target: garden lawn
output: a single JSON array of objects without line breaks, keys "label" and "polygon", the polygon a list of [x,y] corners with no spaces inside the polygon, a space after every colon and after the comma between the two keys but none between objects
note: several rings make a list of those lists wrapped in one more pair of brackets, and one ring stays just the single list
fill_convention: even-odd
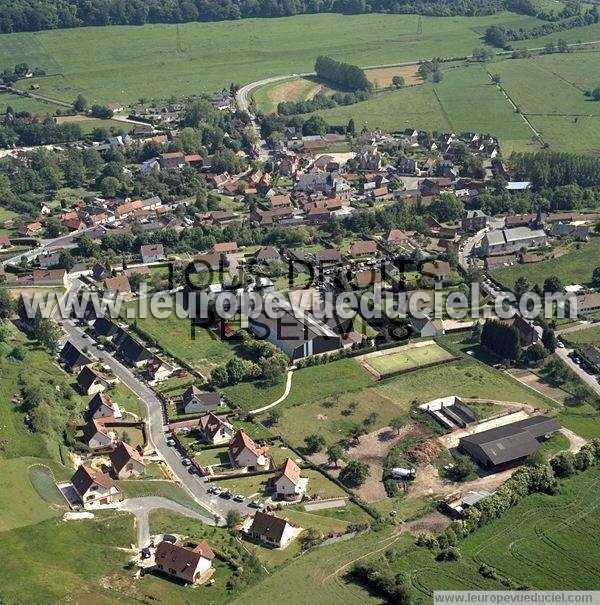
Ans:
[{"label": "garden lawn", "polygon": [[525,277],[532,286],[536,283],[541,286],[546,278],[556,276],[562,281],[563,285],[576,284],[589,285],[592,277],[592,272],[595,266],[591,260],[600,258],[600,238],[593,238],[589,243],[583,244],[579,250],[576,249],[557,258],[531,264],[519,265],[492,271],[492,276],[506,288],[512,289],[516,281],[521,277]]},{"label": "garden lawn", "polygon": [[569,406],[563,409],[558,416],[559,422],[565,427],[571,430],[580,436],[588,440],[596,438],[600,438],[600,412],[587,403],[575,406]]},{"label": "garden lawn", "polygon": [[428,346],[418,347],[390,354],[385,354],[368,358],[366,362],[378,372],[382,375],[404,370],[415,368],[421,366],[450,359],[453,357],[451,353],[435,344],[432,344]]}]

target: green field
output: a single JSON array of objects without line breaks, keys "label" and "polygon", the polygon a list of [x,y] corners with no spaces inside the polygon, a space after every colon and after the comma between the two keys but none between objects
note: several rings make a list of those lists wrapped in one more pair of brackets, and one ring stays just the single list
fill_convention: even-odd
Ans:
[{"label": "green field", "polygon": [[385,354],[368,358],[365,362],[382,375],[404,370],[415,368],[424,365],[447,360],[452,358],[452,354],[436,344],[432,344],[427,346],[411,348],[407,350],[389,354]]},{"label": "green field", "polygon": [[[316,549],[265,579],[236,600],[234,604],[254,605],[264,602],[264,594],[278,594],[286,590],[292,605],[310,602],[334,602],[338,599],[350,605],[382,603],[382,599],[343,578],[353,562],[359,558],[377,561],[382,571],[403,572],[407,577],[418,602],[431,602],[434,590],[507,590],[507,585],[537,589],[596,589],[600,568],[597,562],[597,547],[592,544],[589,537],[600,531],[600,519],[597,514],[600,498],[598,488],[600,484],[600,469],[595,468],[561,483],[559,493],[553,496],[535,494],[526,498],[501,518],[490,523],[459,543],[458,548],[462,556],[458,561],[438,562],[431,551],[414,546],[414,537],[409,534],[394,534],[391,529],[322,549]],[[484,576],[479,572],[482,565],[492,569],[498,579]]]},{"label": "green field", "polygon": [[458,132],[471,130],[493,134],[499,137],[505,148],[524,150],[535,146],[531,144],[533,133],[521,116],[516,113],[499,88],[491,83],[488,73],[482,65],[473,64],[467,67],[458,67],[444,71],[444,80],[437,84],[426,83],[391,92],[386,92],[362,103],[318,112],[331,124],[346,124],[351,117],[358,124],[366,123],[390,130],[401,130],[409,126],[419,129]]},{"label": "green field", "polygon": [[39,100],[34,98],[6,92],[0,93],[0,113],[5,113],[7,107],[12,107],[15,112],[26,112],[44,115],[54,115],[59,106],[55,104]]},{"label": "green field", "polygon": [[459,361],[423,369],[380,381],[359,390],[353,390],[341,395],[334,393],[324,394],[320,397],[284,407],[282,416],[276,428],[290,445],[297,448],[303,447],[305,436],[315,433],[322,435],[328,445],[347,438],[349,430],[356,424],[361,425],[371,413],[376,412],[376,420],[367,430],[372,431],[388,425],[393,418],[404,417],[408,420],[412,402],[424,403],[439,397],[454,395],[476,399],[522,402],[546,410],[553,406],[553,402],[502,373],[469,358],[464,358]]},{"label": "green field", "polygon": [[562,339],[567,341],[574,346],[593,345],[600,346],[600,326],[596,325],[582,330],[572,332],[563,335]]},{"label": "green field", "polygon": [[597,558],[591,554],[589,536],[596,534],[600,520],[597,514],[599,503],[600,470],[596,468],[564,482],[558,495],[552,496],[537,494],[529,497],[501,518],[475,533],[460,546],[464,558],[460,562],[440,565],[434,571],[415,557],[410,559],[412,585],[424,596],[430,597],[433,589],[456,588],[492,588],[497,584],[480,576],[477,571],[480,565],[484,564],[495,569],[500,576],[510,578],[517,584],[537,589],[567,588],[572,589],[591,589],[596,587],[600,569],[597,564]]},{"label": "green field", "polygon": [[574,284],[589,285],[591,281],[594,264],[590,263],[591,259],[600,258],[600,238],[594,238],[589,243],[582,245],[579,250],[575,249],[557,258],[531,264],[517,265],[497,270],[492,272],[493,277],[501,283],[505,288],[512,289],[517,279],[524,276],[532,286],[536,283],[541,286],[546,278],[554,276],[559,277],[564,285]]},{"label": "green field", "polygon": [[[360,389],[373,382],[372,376],[353,359],[345,359],[318,366],[307,367],[294,372],[291,390],[287,398],[279,407],[285,407],[318,400],[322,400],[333,395]],[[284,380],[273,386],[266,386],[260,381],[247,382],[224,388],[223,391],[227,398],[234,406],[238,406],[245,410],[255,409],[277,400],[284,392]]]},{"label": "green field", "polygon": [[[36,79],[42,86],[41,93],[71,102],[81,91],[89,102],[135,102],[140,98],[164,98],[215,91],[233,82],[246,83],[268,76],[312,70],[316,56],[323,54],[355,64],[370,65],[416,60],[436,56],[464,55],[480,44],[480,36],[488,25],[495,24],[516,28],[527,27],[540,23],[536,18],[507,13],[481,17],[422,17],[423,34],[417,35],[418,16],[414,15],[362,15],[318,14],[276,19],[249,19],[211,23],[184,23],[179,26],[181,43],[178,51],[176,26],[164,24],[152,25],[78,28],[34,33],[5,34],[0,39],[0,67],[12,67],[23,60],[31,66],[44,68],[50,76]],[[148,76],[160,72],[160,78]]]},{"label": "green field", "polygon": [[[194,337],[192,337],[190,319],[179,319],[175,313],[171,313],[166,319],[158,319],[148,312],[146,319],[136,319],[137,325],[161,345],[169,354],[187,363],[198,370],[204,377],[209,378],[211,370],[218,365],[225,363],[235,355],[235,346],[220,339],[214,332],[199,327],[195,329]],[[130,303],[126,308],[135,308],[138,313],[138,303]]]}]

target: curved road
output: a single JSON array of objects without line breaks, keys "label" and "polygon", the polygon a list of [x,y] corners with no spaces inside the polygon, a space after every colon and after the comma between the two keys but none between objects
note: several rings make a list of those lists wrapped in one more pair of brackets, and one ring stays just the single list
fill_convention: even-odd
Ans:
[{"label": "curved road", "polygon": [[[249,94],[255,89],[265,85],[298,77],[316,76],[315,72],[303,72],[269,77],[246,84],[239,89],[236,94],[236,102],[240,111],[249,111]],[[417,65],[428,59],[421,59],[419,60],[375,65],[363,66],[362,69],[376,69]],[[574,47],[598,44],[600,40],[596,41],[582,42],[568,44],[569,47]],[[449,61],[474,58],[471,54],[459,57],[444,57],[442,61]],[[507,55],[512,54],[512,51],[500,51],[495,54],[499,55]],[[544,50],[544,47],[534,47],[525,50],[534,51]]]},{"label": "curved road", "polygon": [[148,496],[128,499],[122,502],[117,508],[120,510],[132,513],[136,517],[137,539],[138,548],[142,548],[148,545],[150,541],[150,537],[149,514],[154,510],[165,509],[197,520],[209,525],[215,525],[215,521],[192,510],[178,503],[163,497]]}]

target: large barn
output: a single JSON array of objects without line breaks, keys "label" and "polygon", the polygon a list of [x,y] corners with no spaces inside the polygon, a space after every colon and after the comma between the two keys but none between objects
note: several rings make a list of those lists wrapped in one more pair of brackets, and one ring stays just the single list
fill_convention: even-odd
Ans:
[{"label": "large barn", "polygon": [[459,440],[459,449],[468,454],[483,467],[492,468],[517,463],[538,450],[545,438],[561,428],[559,423],[554,419],[544,415],[535,415],[523,420],[463,437]]}]

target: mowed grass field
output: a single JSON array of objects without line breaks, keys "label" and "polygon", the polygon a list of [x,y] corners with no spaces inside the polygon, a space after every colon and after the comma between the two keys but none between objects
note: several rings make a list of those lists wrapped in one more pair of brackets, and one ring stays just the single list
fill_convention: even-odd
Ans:
[{"label": "mowed grass field", "polygon": [[596,325],[596,326],[581,330],[568,333],[563,336],[563,339],[576,346],[589,345],[593,345],[600,346],[600,325]]},{"label": "mowed grass field", "polygon": [[[396,417],[403,417],[409,421],[412,402],[423,403],[439,397],[455,395],[467,398],[525,403],[546,411],[557,406],[553,402],[504,374],[472,359],[465,357],[459,361],[423,369],[375,382],[366,387],[350,389],[341,394],[335,391],[324,392],[318,397],[313,396],[298,400],[293,404],[281,404],[282,416],[275,428],[292,447],[303,448],[304,438],[313,433],[320,434],[325,438],[327,446],[348,438],[350,429],[357,424],[362,426],[366,418],[375,413],[375,422],[368,426],[368,431],[374,431],[386,426]],[[339,383],[342,387],[346,383],[340,377]]]},{"label": "mowed grass field", "polygon": [[420,366],[441,361],[452,358],[452,354],[438,345],[434,343],[427,346],[417,347],[394,353],[370,357],[365,362],[382,375],[398,371],[416,368]]},{"label": "mowed grass field", "polygon": [[537,284],[541,286],[546,278],[556,276],[562,281],[563,285],[576,284],[589,285],[592,277],[592,272],[595,266],[593,259],[600,259],[600,238],[593,238],[578,250],[574,250],[557,258],[545,260],[537,263],[513,266],[492,271],[492,276],[507,288],[512,289],[516,281],[521,277],[525,277],[532,285]]},{"label": "mowed grass field", "polygon": [[463,56],[480,44],[480,37],[488,25],[505,25],[512,28],[527,27],[541,23],[536,18],[507,13],[482,17],[422,17],[422,34],[417,35],[418,16],[414,15],[362,15],[318,14],[275,19],[249,19],[211,23],[186,23],[179,26],[181,43],[178,51],[176,25],[116,26],[1,35],[0,40],[0,67],[10,67],[25,60],[30,66],[44,68],[49,76],[39,79],[42,94],[69,101],[82,92],[89,102],[135,102],[140,98],[164,98],[215,91],[234,82],[242,84],[268,76],[311,71],[318,54],[360,65],[380,65],[440,56]]}]

